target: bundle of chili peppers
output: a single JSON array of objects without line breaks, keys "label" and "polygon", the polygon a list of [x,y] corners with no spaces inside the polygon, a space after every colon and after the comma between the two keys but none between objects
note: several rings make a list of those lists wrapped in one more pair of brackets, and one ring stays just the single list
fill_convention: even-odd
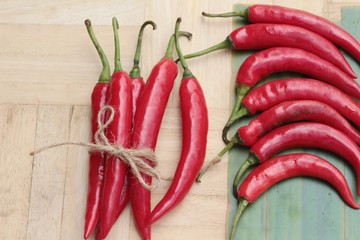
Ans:
[{"label": "bundle of chili peppers", "polygon": [[[360,43],[342,28],[323,18],[304,11],[272,5],[253,5],[242,11],[219,14],[202,13],[208,17],[231,17],[238,16],[246,19],[250,24],[237,28],[222,42],[214,46],[198,52],[186,55],[185,58],[194,58],[221,49],[227,48],[235,50],[257,50],[240,65],[236,77],[236,101],[230,116],[223,130],[222,138],[226,144],[225,148],[202,170],[197,179],[199,181],[207,169],[219,161],[224,154],[237,145],[248,146],[250,149],[248,158],[243,163],[236,174],[233,185],[233,194],[238,200],[238,208],[233,221],[230,239],[234,239],[236,226],[243,210],[269,188],[278,182],[295,176],[308,176],[322,179],[332,185],[347,204],[352,208],[359,209],[360,205],[356,202],[342,173],[328,161],[313,154],[300,152],[291,154],[281,154],[283,150],[298,147],[319,148],[335,153],[351,164],[357,175],[357,193],[360,197],[360,134],[358,130],[360,126],[360,85],[354,80],[357,76],[337,47],[345,50],[360,63]],[[243,117],[260,113],[246,125],[240,127],[232,138],[228,139],[228,131]],[[304,76],[261,82],[266,77],[277,72],[295,72]],[[243,175],[249,167],[258,164],[241,182]]]},{"label": "bundle of chili peppers", "polygon": [[[131,148],[135,150],[145,148],[155,150],[160,127],[169,97],[178,74],[178,68],[173,58],[173,51],[175,46],[184,71],[179,90],[181,105],[183,137],[181,155],[170,187],[164,196],[151,212],[151,191],[140,182],[138,176],[129,167],[126,162],[110,152],[90,152],[90,158],[89,185],[85,221],[84,238],[87,239],[96,228],[96,239],[105,239],[111,228],[126,206],[130,201],[133,212],[135,222],[142,239],[151,239],[151,224],[156,221],[178,205],[184,198],[189,191],[201,169],[205,156],[208,127],[208,115],[204,94],[198,81],[190,71],[182,54],[179,44],[179,36],[185,36],[190,39],[192,35],[187,32],[179,31],[181,19],[177,20],[174,33],[171,35],[165,55],[153,68],[145,84],[140,74],[139,61],[143,31],[146,25],[151,25],[156,29],[156,24],[149,20],[143,24],[139,33],[133,68],[129,74],[123,70],[120,59],[120,49],[117,18],[113,18],[113,25],[115,48],[115,67],[113,73],[110,77],[110,67],[106,55],[97,40],[93,31],[90,20],[85,21],[89,35],[100,57],[103,67],[98,82],[95,86],[92,95],[92,127],[93,143],[97,143],[97,133],[100,123],[108,121],[106,128],[106,137],[111,144],[127,149]],[[153,178],[144,171],[139,176],[145,181],[146,186],[151,186]],[[154,165],[145,156],[139,168]],[[102,110],[109,107],[113,110],[112,115],[103,114]]]}]

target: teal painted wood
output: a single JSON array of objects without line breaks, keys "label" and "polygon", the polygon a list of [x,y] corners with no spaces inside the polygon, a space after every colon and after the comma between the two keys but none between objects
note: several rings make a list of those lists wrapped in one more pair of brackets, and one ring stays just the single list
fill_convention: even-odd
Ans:
[{"label": "teal painted wood", "polygon": [[[357,7],[344,7],[342,10],[342,18],[341,25],[351,33],[356,39],[360,39],[360,9]],[[344,239],[349,240],[360,239],[360,224],[359,226],[360,218],[360,213],[355,211],[349,208],[344,208]],[[345,165],[344,169],[345,175],[348,180],[350,185],[352,188],[352,192],[356,193],[356,176],[354,171],[349,165]],[[359,82],[360,72],[360,64],[346,54],[349,62],[352,67],[359,77],[358,77],[357,81]],[[357,201],[360,201],[360,197],[356,197]]]},{"label": "teal painted wood", "polygon": [[[254,203],[249,205],[243,214],[237,227],[235,239],[254,240],[320,240],[324,239],[331,240],[353,240],[360,239],[360,212],[353,209],[344,204],[342,200],[334,189],[329,185],[321,181],[310,178],[294,178],[279,183],[270,189],[264,194]],[[231,225],[237,206],[237,201],[232,195],[232,185],[233,179],[237,170],[240,165],[248,155],[248,148],[233,149],[229,154],[228,182],[229,202],[228,227],[228,234],[230,231]],[[355,196],[356,190],[355,174],[351,166],[338,156],[329,152],[315,149],[307,149],[297,148],[286,152],[297,152],[301,151],[314,153],[328,160],[343,172]],[[349,7],[342,10],[342,17],[341,25],[358,39],[360,39],[360,8]],[[240,65],[252,52],[249,51],[231,53],[233,57],[232,66],[232,82],[234,83],[237,70]],[[280,74],[274,74],[260,83],[261,84],[272,79],[294,76],[298,74],[288,73],[282,73]],[[360,76],[360,65],[352,59],[345,53],[355,72]],[[234,19],[234,28],[246,24],[242,20]],[[245,125],[250,119],[250,117],[239,122],[237,126]],[[246,5],[234,5],[235,10],[245,9]],[[232,134],[234,132],[237,127],[233,127]],[[360,197],[357,197],[358,202],[360,201]]]}]

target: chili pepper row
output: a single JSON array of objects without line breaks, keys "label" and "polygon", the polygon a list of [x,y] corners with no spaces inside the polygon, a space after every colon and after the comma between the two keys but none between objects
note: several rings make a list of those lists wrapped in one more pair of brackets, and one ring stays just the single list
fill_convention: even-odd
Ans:
[{"label": "chili pepper row", "polygon": [[[99,82],[96,86],[93,95],[92,130],[93,136],[98,128],[98,116],[100,109],[106,105],[112,106],[114,110],[113,120],[106,130],[106,135],[111,143],[127,148],[149,148],[155,151],[159,131],[168,100],[178,73],[178,69],[173,57],[174,44],[181,61],[184,71],[179,91],[181,102],[183,141],[181,154],[177,169],[170,187],[167,192],[155,208],[151,212],[151,191],[142,186],[123,161],[114,156],[97,153],[91,154],[90,162],[89,187],[85,224],[84,238],[87,239],[97,226],[96,239],[104,239],[110,231],[112,226],[130,200],[136,225],[142,239],[151,239],[151,224],[160,218],[180,203],[189,191],[202,166],[205,156],[208,127],[208,116],[205,98],[199,83],[190,71],[183,57],[178,38],[183,35],[190,39],[192,35],[186,32],[179,31],[181,19],[177,20],[174,33],[170,38],[165,55],[153,68],[145,84],[140,74],[139,59],[143,31],[146,25],[151,24],[155,30],[156,25],[150,21],[144,23],[139,32],[137,49],[135,55],[133,68],[129,76],[122,68],[120,58],[120,49],[117,18],[113,18],[113,25],[115,48],[115,69],[111,78],[109,64],[104,52],[95,37],[89,19],[86,23],[91,38],[102,60],[103,68]],[[150,176],[142,175],[149,186],[152,180]],[[97,161],[91,161],[95,156]],[[109,116],[102,116],[103,120]]]},{"label": "chili pepper row", "polygon": [[[144,84],[140,74],[140,70],[138,65],[141,48],[141,39],[145,26],[151,24],[155,30],[156,25],[150,21],[144,23],[139,31],[138,43],[134,60],[134,68],[130,77],[122,68],[120,58],[120,50],[118,34],[118,23],[116,18],[113,18],[113,24],[115,48],[115,69],[110,81],[110,69],[108,61],[103,50],[97,40],[92,29],[90,20],[85,21],[90,37],[94,44],[98,52],[103,64],[103,70],[100,76],[99,84],[95,86],[92,96],[92,132],[93,137],[99,126],[97,120],[99,110],[106,105],[111,105],[114,109],[114,118],[108,128],[106,133],[110,142],[124,147],[130,147],[130,144],[133,121],[133,109]],[[128,177],[128,170],[124,162],[113,156],[106,157],[104,153],[96,152],[92,152],[90,156],[89,186],[85,220],[84,238],[87,239],[98,225],[96,239],[105,239],[115,221],[121,214],[129,200],[130,187]],[[102,116],[103,120],[107,116]]]},{"label": "chili pepper row", "polygon": [[[239,202],[229,239],[233,239],[237,223],[242,212],[248,203],[253,201],[270,187],[279,181],[296,176],[310,176],[320,178],[334,186],[347,204],[356,209],[360,208],[353,196],[342,173],[330,163],[314,155],[302,153],[274,156],[284,150],[296,147],[309,147],[323,149],[337,154],[352,165],[357,175],[357,191],[360,195],[360,167],[359,131],[351,125],[359,126],[360,105],[354,98],[359,99],[360,85],[353,79],[357,76],[351,69],[342,55],[338,58],[330,55],[340,53],[334,44],[349,51],[356,48],[353,53],[358,60],[359,44],[356,39],[339,27],[327,20],[311,14],[293,9],[267,5],[255,5],[243,11],[223,14],[202,14],[209,17],[220,17],[241,16],[253,23],[234,30],[223,42],[202,51],[186,55],[185,58],[197,57],[224,48],[239,50],[261,50],[248,57],[239,68],[236,78],[236,100],[233,110],[223,131],[222,138],[227,145],[211,163],[216,163],[228,151],[236,145],[244,145],[250,147],[249,157],[240,167],[233,183],[233,192]],[[263,112],[247,125],[239,128],[234,137],[228,140],[227,135],[231,126],[241,118],[247,115],[253,115],[258,112]],[[261,80],[273,73],[286,71],[302,74],[306,77],[287,78],[268,82],[254,88]],[[241,178],[248,167],[255,164],[259,165],[240,183]],[[325,51],[320,50],[318,45],[329,46],[331,54],[326,57]],[[207,167],[197,177],[199,181]],[[343,60],[342,64],[334,60],[335,58]]]},{"label": "chili pepper row", "polygon": [[231,116],[223,131],[223,140],[228,143],[227,136],[228,129],[239,119],[240,110],[243,98],[252,87],[266,77],[277,72],[294,72],[309,76],[328,83],[359,99],[360,97],[360,85],[335,66],[327,61],[313,54],[301,49],[282,47],[268,49],[255,53],[246,59],[239,68],[236,78],[236,88],[237,96],[235,106],[233,109]]}]

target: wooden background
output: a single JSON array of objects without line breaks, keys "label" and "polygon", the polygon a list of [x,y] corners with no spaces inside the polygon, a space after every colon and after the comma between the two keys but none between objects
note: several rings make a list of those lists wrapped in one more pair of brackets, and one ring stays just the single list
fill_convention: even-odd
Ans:
[{"label": "wooden background", "polygon": [[[111,61],[113,57],[113,42],[111,19],[114,15],[119,18],[122,56],[122,61],[126,71],[131,69],[139,26],[146,20],[154,20],[159,28],[155,31],[147,29],[145,33],[141,63],[142,73],[145,78],[155,63],[163,56],[169,36],[173,31],[176,17],[183,17],[181,28],[193,33],[193,41],[182,40],[184,53],[196,51],[224,40],[233,27],[231,19],[204,19],[200,12],[231,12],[234,3],[268,3],[298,8],[323,16],[333,21],[341,20],[341,6],[360,5],[360,0],[329,0],[297,1],[293,0],[243,1],[228,0],[218,1],[205,0],[199,1],[134,0],[103,1],[39,1],[2,0],[0,4],[0,175],[0,239],[28,239],[32,240],[53,239],[82,239],[88,172],[87,150],[79,147],[63,147],[50,150],[34,157],[28,156],[32,150],[48,144],[67,141],[89,141],[90,94],[101,70],[101,65],[96,52],[87,34],[83,21],[87,18],[91,19],[98,38]],[[153,240],[184,239],[225,239],[227,224],[227,158],[207,174],[201,184],[196,184],[182,204],[153,226]],[[211,158],[223,145],[220,137],[222,128],[227,119],[233,93],[231,75],[231,53],[225,50],[208,56],[188,61],[190,67],[202,84],[208,105],[210,118],[208,140],[207,159]],[[171,96],[160,133],[156,154],[160,160],[159,171],[165,178],[173,174],[179,156],[181,140],[178,88],[179,79]],[[140,239],[133,222],[131,211],[128,207],[114,227],[107,239]],[[169,186],[169,182],[162,182],[161,186],[153,192],[153,204],[157,203]]]}]

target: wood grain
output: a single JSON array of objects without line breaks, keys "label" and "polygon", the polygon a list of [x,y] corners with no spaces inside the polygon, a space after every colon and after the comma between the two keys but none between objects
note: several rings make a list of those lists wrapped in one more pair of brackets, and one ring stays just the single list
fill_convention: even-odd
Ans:
[{"label": "wood grain", "polygon": [[2,227],[0,231],[0,239],[26,239],[28,222],[28,217],[30,206],[30,192],[32,180],[33,166],[33,159],[29,154],[33,148],[35,139],[36,125],[37,106],[30,105],[26,106],[22,105],[0,105],[0,109],[1,113],[0,118],[0,157],[1,161],[0,174],[0,199],[1,203],[0,212],[0,223]]},{"label": "wood grain", "polygon": [[[237,0],[210,1],[125,0],[87,1],[43,1],[5,0],[1,2],[0,15],[0,164],[0,239],[67,239],[82,239],[87,184],[88,156],[86,149],[79,147],[62,147],[49,150],[33,157],[28,156],[31,150],[49,144],[67,141],[89,141],[90,94],[101,70],[101,64],[83,23],[86,18],[91,19],[98,39],[106,52],[111,64],[114,55],[111,19],[114,15],[119,19],[120,27],[119,33],[123,66],[129,71],[132,67],[137,35],[140,25],[147,20],[153,20],[159,26],[154,32],[149,28],[145,30],[140,66],[145,80],[154,64],[163,57],[169,37],[173,32],[176,18],[182,17],[181,29],[193,33],[193,40],[180,39],[184,53],[194,52],[224,40],[233,27],[233,19],[209,19],[201,16],[201,12],[226,12],[232,9]],[[201,239],[225,239],[232,201],[228,196],[227,176],[237,169],[228,169],[229,162],[226,156],[222,162],[206,173],[201,184],[195,184],[186,198],[178,207],[154,224],[152,231],[154,240]],[[223,50],[200,58],[188,60],[189,66],[202,85],[208,105],[210,119],[206,160],[210,160],[223,146],[221,139],[221,130],[226,121],[233,98],[233,69],[230,50]],[[280,239],[277,231],[267,229],[270,222],[280,214],[291,214],[295,217],[309,217],[301,226],[288,226],[284,231],[286,239],[295,239],[291,234],[294,230],[311,231],[315,239],[322,239],[318,232],[325,231],[316,224],[323,216],[304,210],[300,215],[286,210],[292,208],[302,208],[301,203],[295,206],[284,202],[276,202],[266,195],[243,216],[245,220],[241,223],[246,230],[243,234],[243,239]],[[180,75],[171,95],[160,132],[156,153],[160,162],[158,169],[163,176],[168,177],[174,173],[181,149],[181,123],[178,92]],[[315,13],[333,20],[341,20],[341,6],[360,5],[360,0],[281,1],[277,0],[250,1],[240,1],[249,4],[257,3],[276,4],[294,7]],[[107,239],[139,240],[129,205],[114,226]],[[310,184],[299,181],[295,186],[303,190],[297,191],[292,183],[278,189],[279,194],[288,194],[288,190],[305,201],[330,191],[313,188],[305,196],[303,189]],[[335,232],[350,239],[357,233],[357,224],[347,221],[344,230]],[[163,181],[160,187],[153,192],[152,206],[156,204],[166,192],[170,182]],[[340,210],[346,219],[356,217],[357,212]],[[337,229],[339,221],[326,223],[329,229]],[[247,153],[239,151],[231,154],[239,154],[243,158]],[[276,224],[287,224],[284,220],[278,219]],[[335,210],[328,213],[332,216],[340,213]],[[344,166],[350,177],[351,170]],[[330,230],[326,236],[336,234]],[[286,204],[286,209],[280,210]]]}]

